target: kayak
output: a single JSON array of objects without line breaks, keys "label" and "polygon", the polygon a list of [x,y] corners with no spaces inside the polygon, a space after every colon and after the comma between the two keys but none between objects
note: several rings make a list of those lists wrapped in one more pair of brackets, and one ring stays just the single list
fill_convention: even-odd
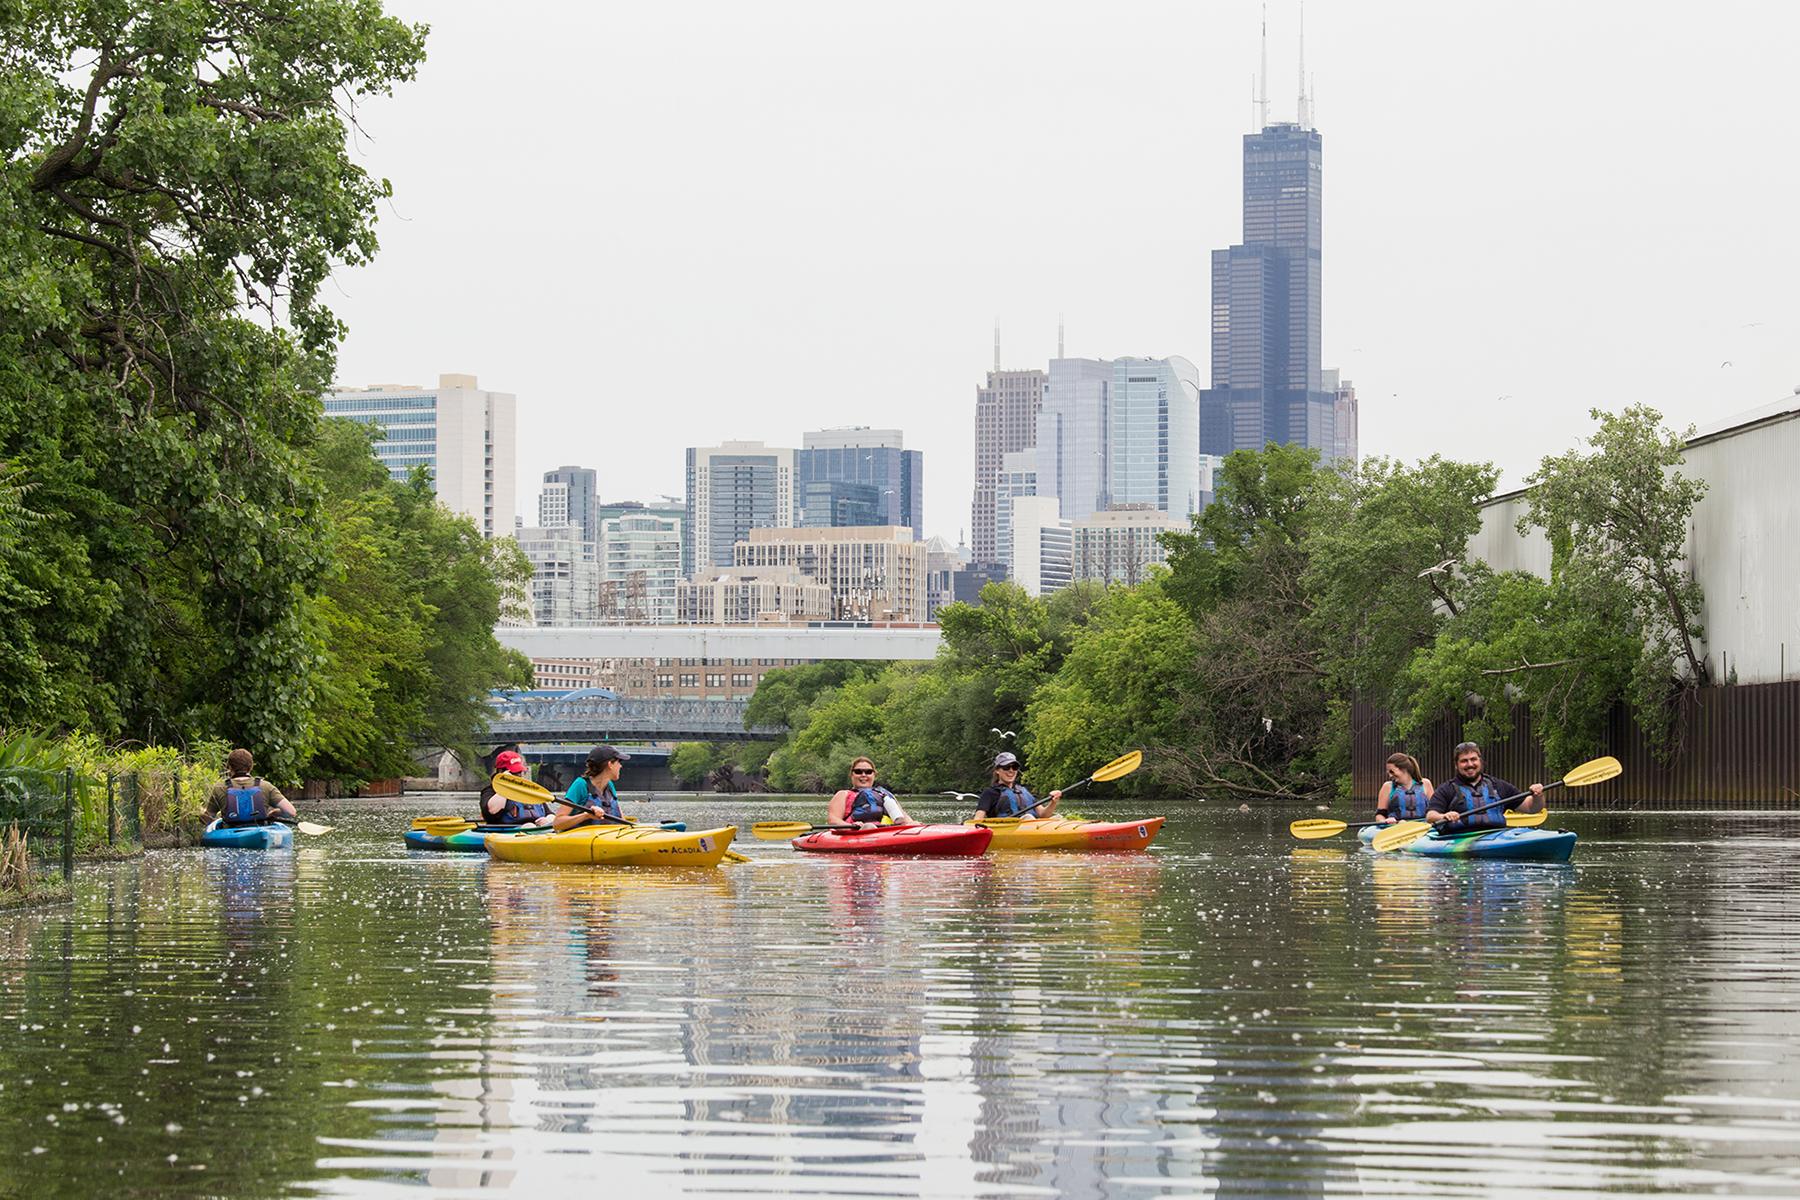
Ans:
[{"label": "kayak", "polygon": [[1136,821],[1112,822],[1054,818],[1014,820],[1006,819],[983,822],[969,821],[970,825],[980,824],[993,831],[992,848],[996,850],[1064,850],[1098,852],[1140,850],[1148,847],[1166,820],[1159,816]]},{"label": "kayak", "polygon": [[490,857],[499,861],[569,865],[594,865],[712,867],[720,863],[737,831],[735,826],[693,831],[663,829],[659,827],[596,825],[555,833],[488,835],[484,841]]},{"label": "kayak", "polygon": [[[435,834],[423,829],[409,829],[402,835],[408,848],[416,850],[466,852],[482,853],[486,851],[486,839],[489,835],[500,836],[513,836],[529,832],[541,832],[543,828],[531,825],[511,826],[484,825],[468,827],[459,832],[446,835]],[[660,829],[685,830],[685,822],[662,822]]]},{"label": "kayak", "polygon": [[852,831],[823,830],[793,839],[791,845],[798,850],[823,853],[934,856],[978,856],[986,850],[994,837],[994,830],[981,826],[938,824],[902,824]]},{"label": "kayak", "polygon": [[[1428,857],[1457,858],[1503,861],[1521,861],[1563,863],[1569,861],[1578,839],[1574,832],[1550,830],[1534,827],[1509,827],[1481,832],[1454,833],[1447,836],[1433,833],[1418,838],[1402,848],[1403,852]],[[1358,834],[1366,845],[1377,829],[1365,829]]]},{"label": "kayak", "polygon": [[293,831],[288,825],[272,822],[265,824],[225,826],[216,818],[206,828],[201,837],[201,845],[212,847],[260,849],[278,849],[291,847],[293,843]]}]

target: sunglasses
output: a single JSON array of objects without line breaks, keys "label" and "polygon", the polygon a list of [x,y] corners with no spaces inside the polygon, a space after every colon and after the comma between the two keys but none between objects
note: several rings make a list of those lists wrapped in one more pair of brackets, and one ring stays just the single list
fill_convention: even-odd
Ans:
[{"label": "sunglasses", "polygon": [[850,773],[853,775],[871,775],[875,774],[874,768],[853,768]]}]

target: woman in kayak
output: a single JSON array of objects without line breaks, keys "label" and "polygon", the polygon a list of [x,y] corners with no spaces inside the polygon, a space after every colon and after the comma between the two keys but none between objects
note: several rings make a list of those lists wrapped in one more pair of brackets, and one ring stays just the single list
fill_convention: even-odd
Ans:
[{"label": "woman in kayak", "polygon": [[610,745],[600,745],[591,750],[587,758],[584,773],[571,783],[565,794],[566,801],[586,806],[612,820],[604,821],[566,803],[558,803],[553,810],[553,825],[558,832],[591,823],[623,823],[615,784],[629,756]]},{"label": "woman in kayak", "polygon": [[850,784],[832,797],[828,811],[830,824],[853,824],[861,828],[879,827],[885,815],[901,825],[913,823],[890,790],[875,783],[876,769],[871,759],[858,756],[850,765]]},{"label": "woman in kayak", "polygon": [[1019,761],[1013,753],[1002,751],[993,761],[990,785],[977,798],[976,819],[1021,816],[1049,817],[1055,810],[1062,794],[1060,790],[1052,790],[1042,804],[1020,781]]},{"label": "woman in kayak", "polygon": [[1401,821],[1425,819],[1433,792],[1432,782],[1423,776],[1417,760],[1408,754],[1402,752],[1390,755],[1386,763],[1387,782],[1383,784],[1378,794],[1376,819],[1383,824],[1392,824]]},{"label": "woman in kayak", "polygon": [[482,789],[479,802],[481,823],[494,826],[549,825],[553,819],[548,805],[521,803],[498,794],[492,784],[502,773],[527,777],[527,766],[521,754],[513,750],[503,750],[494,759],[494,774]]}]

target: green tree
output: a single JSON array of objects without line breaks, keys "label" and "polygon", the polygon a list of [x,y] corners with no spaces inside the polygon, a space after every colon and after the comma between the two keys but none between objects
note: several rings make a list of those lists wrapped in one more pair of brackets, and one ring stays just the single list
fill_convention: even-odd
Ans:
[{"label": "green tree", "polygon": [[1316,450],[1270,442],[1262,451],[1240,450],[1226,456],[1219,473],[1214,501],[1191,519],[1191,530],[1162,534],[1171,573],[1164,590],[1194,617],[1237,595],[1244,586],[1255,546],[1296,542],[1305,534],[1323,482]]},{"label": "green tree", "polygon": [[0,679],[0,713],[41,697],[53,719],[151,739],[219,732],[257,747],[261,762],[278,777],[296,768],[311,707],[315,656],[304,606],[328,569],[318,500],[304,466],[341,326],[319,299],[319,287],[335,264],[365,262],[374,251],[373,213],[389,188],[351,161],[344,141],[358,101],[410,77],[421,58],[423,30],[387,18],[372,0],[276,0],[252,6],[216,0],[21,0],[0,10],[7,64],[0,90],[0,362],[0,459],[31,464],[34,508],[44,516],[25,575],[8,572],[7,632],[25,634],[29,669]]}]

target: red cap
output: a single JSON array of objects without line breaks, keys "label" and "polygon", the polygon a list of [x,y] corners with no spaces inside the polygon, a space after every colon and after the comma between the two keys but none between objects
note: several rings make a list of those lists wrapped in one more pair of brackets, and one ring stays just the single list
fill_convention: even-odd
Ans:
[{"label": "red cap", "polygon": [[515,774],[522,775],[526,774],[526,765],[522,756],[516,751],[507,750],[499,753],[494,760],[496,769]]}]

